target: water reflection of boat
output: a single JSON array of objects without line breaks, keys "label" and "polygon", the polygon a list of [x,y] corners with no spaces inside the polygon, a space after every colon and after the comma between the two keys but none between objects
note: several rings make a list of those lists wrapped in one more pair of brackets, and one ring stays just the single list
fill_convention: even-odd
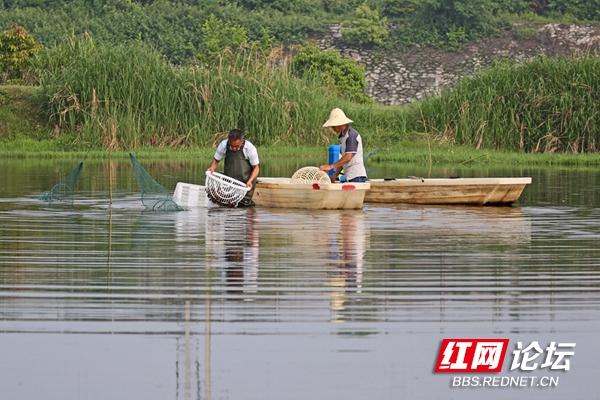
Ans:
[{"label": "water reflection of boat", "polygon": [[442,204],[502,205],[509,205],[518,200],[526,185],[531,183],[531,178],[467,178],[445,179],[433,179],[425,178],[385,180],[379,179],[370,180],[371,187],[365,198],[365,202],[378,203]]},{"label": "water reflection of boat", "polygon": [[[214,209],[207,211],[206,224],[206,250],[207,260],[211,266],[221,272],[225,285],[231,293],[241,292],[246,294],[255,293],[257,288],[259,261],[259,236],[256,226],[256,210],[252,208],[245,209]],[[250,296],[245,300],[251,300]]]},{"label": "water reflection of boat", "polygon": [[346,311],[348,300],[351,293],[361,294],[362,290],[364,259],[369,240],[369,232],[364,213],[344,213],[339,216],[337,226],[338,240],[330,244],[338,249],[330,253],[333,264],[333,268],[330,272],[329,284],[330,288],[330,308],[332,312],[332,321],[342,322],[349,318]]},{"label": "water reflection of boat", "polygon": [[197,251],[198,241],[204,239],[206,268],[220,273],[230,292],[254,293],[257,287],[259,254],[259,234],[256,228],[256,210],[252,208],[224,208],[217,207],[209,209],[197,208],[176,214],[176,239],[178,251],[182,254],[188,250]]},{"label": "water reflection of boat", "polygon": [[[192,336],[191,304],[190,300],[184,302],[183,321],[183,337],[176,337],[176,360],[175,364],[176,374],[176,387],[175,400],[198,400],[202,399],[201,392],[200,359],[199,360],[200,350],[199,336]],[[203,368],[211,368],[208,364]],[[205,336],[205,341],[210,339]]]},{"label": "water reflection of boat", "polygon": [[[531,218],[525,214],[521,208],[515,207],[470,207],[414,205],[394,205],[389,207],[371,207],[369,211],[373,218],[381,229],[385,230],[389,228],[395,231],[406,240],[427,240],[432,237],[448,237],[455,241],[464,241],[472,238],[476,244],[515,245],[531,242]],[[401,218],[390,217],[397,214],[401,211]]]}]

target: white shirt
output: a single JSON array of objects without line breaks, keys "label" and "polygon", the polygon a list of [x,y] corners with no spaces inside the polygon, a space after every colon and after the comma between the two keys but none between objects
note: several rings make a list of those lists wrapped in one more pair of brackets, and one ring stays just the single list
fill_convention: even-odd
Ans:
[{"label": "white shirt", "polygon": [[351,127],[349,127],[340,137],[341,150],[342,154],[349,153],[353,154],[352,159],[342,166],[347,179],[350,180],[362,176],[367,177],[366,170],[363,159],[363,152],[362,139],[356,130]]},{"label": "white shirt", "polygon": [[[259,159],[257,150],[255,146],[248,140],[244,140],[243,152],[244,156],[249,162],[251,166],[255,166],[259,164]],[[218,161],[222,160],[225,155],[227,150],[228,140],[226,139],[219,143],[215,153],[214,158]]]}]

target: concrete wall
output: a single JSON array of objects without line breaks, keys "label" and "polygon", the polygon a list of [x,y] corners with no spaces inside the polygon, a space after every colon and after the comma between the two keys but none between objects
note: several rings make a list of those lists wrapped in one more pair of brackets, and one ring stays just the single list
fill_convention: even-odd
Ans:
[{"label": "concrete wall", "polygon": [[405,49],[393,49],[389,50],[361,48],[348,46],[341,39],[341,30],[339,25],[331,25],[329,33],[319,40],[319,46],[323,49],[335,49],[366,66],[368,84],[368,95],[380,103],[389,104],[404,104],[437,93],[443,88],[451,85],[458,80],[491,63],[495,60],[506,58],[521,61],[539,55],[562,55],[579,54],[588,52],[600,54],[600,26],[548,24],[537,28],[523,27],[523,34],[519,35],[513,32],[505,32],[498,36],[470,44],[457,52],[427,48],[412,47]]}]

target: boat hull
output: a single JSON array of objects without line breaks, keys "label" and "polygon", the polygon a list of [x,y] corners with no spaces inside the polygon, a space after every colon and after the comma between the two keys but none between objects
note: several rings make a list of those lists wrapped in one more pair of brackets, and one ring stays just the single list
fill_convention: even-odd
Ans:
[{"label": "boat hull", "polygon": [[256,186],[253,199],[257,206],[277,208],[316,209],[362,209],[366,193],[370,187],[370,183],[350,183],[344,184],[340,183],[330,184],[301,184],[291,183],[290,179],[284,178],[260,178]]},{"label": "boat hull", "polygon": [[500,205],[510,205],[519,199],[526,185],[531,183],[531,178],[468,178],[446,179],[429,179],[425,178],[411,179],[379,180],[370,180],[371,186],[365,198],[365,202],[380,203],[437,204]]}]

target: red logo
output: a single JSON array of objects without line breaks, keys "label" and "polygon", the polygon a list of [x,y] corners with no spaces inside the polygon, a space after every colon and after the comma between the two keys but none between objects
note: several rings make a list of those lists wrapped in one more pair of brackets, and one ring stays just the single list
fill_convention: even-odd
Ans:
[{"label": "red logo", "polygon": [[466,339],[464,338],[452,339],[447,338],[442,341],[434,372],[450,372],[454,373],[461,372],[495,373],[501,371],[508,345],[509,339]]}]

